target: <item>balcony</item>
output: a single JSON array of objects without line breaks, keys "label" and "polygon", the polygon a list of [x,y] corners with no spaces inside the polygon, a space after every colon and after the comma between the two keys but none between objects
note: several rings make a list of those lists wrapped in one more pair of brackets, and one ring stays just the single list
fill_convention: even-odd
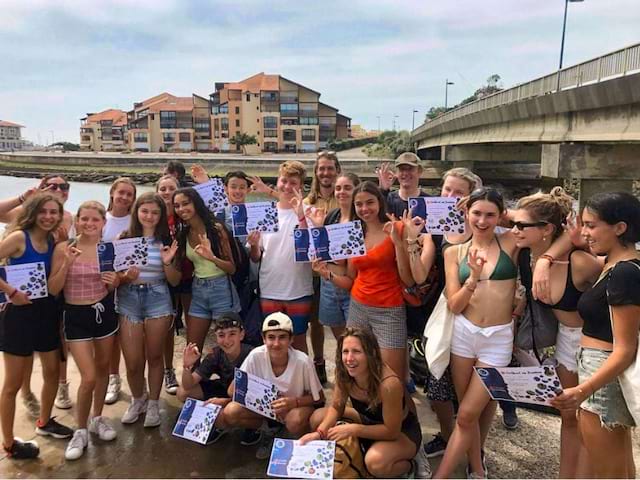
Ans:
[{"label": "balcony", "polygon": [[280,106],[280,113],[282,117],[297,117],[298,115],[298,104],[296,103],[281,103]]},{"label": "balcony", "polygon": [[261,112],[270,112],[268,113],[275,112],[280,112],[279,103],[266,102],[262,102],[261,105]]},{"label": "balcony", "polygon": [[276,138],[278,137],[278,133],[277,129],[264,129],[263,133],[265,138]]}]

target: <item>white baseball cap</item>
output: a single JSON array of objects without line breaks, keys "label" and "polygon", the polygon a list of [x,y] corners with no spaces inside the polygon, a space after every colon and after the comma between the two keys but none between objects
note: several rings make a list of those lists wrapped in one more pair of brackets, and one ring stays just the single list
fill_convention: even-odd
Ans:
[{"label": "white baseball cap", "polygon": [[262,328],[262,332],[264,333],[268,331],[280,330],[290,332],[288,333],[293,333],[293,325],[291,320],[289,316],[284,313],[280,312],[274,312],[266,317],[263,323]]}]

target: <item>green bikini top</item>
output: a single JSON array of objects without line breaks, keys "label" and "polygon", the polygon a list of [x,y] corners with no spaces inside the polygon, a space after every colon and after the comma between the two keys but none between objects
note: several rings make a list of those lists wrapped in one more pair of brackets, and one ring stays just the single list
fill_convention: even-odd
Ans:
[{"label": "green bikini top", "polygon": [[[517,278],[518,269],[508,254],[503,250],[497,237],[496,238],[500,250],[498,260],[493,271],[489,277],[489,280],[508,280]],[[459,264],[459,280],[462,285],[470,276],[470,269],[467,263],[468,250]]]}]

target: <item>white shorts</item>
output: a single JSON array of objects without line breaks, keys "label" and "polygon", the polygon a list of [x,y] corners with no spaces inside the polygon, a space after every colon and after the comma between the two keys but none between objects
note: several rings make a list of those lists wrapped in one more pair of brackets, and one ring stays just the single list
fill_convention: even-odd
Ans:
[{"label": "white shorts", "polygon": [[556,342],[556,349],[554,357],[557,362],[571,372],[578,373],[577,355],[580,344],[582,329],[581,327],[574,328],[565,326],[560,321],[558,324],[558,332]]},{"label": "white shorts", "polygon": [[505,367],[511,363],[514,337],[514,321],[507,324],[482,328],[475,325],[462,314],[456,314],[454,318],[454,324],[451,348],[451,353],[464,358],[474,358],[486,365],[496,367]]}]

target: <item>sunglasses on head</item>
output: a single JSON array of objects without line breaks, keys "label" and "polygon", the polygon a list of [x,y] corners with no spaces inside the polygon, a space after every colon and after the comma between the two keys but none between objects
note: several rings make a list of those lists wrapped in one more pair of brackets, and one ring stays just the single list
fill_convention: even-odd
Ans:
[{"label": "sunglasses on head", "polygon": [[514,227],[521,231],[522,231],[527,228],[534,227],[541,227],[549,224],[547,223],[549,222],[539,221],[537,222],[512,222]]},{"label": "sunglasses on head", "polygon": [[54,190],[59,190],[63,192],[69,191],[70,187],[70,184],[66,183],[59,184],[55,183],[49,183],[44,185],[43,189]]},{"label": "sunglasses on head", "polygon": [[242,328],[241,323],[240,321],[233,319],[223,318],[215,321],[215,325],[217,329],[236,328]]}]

